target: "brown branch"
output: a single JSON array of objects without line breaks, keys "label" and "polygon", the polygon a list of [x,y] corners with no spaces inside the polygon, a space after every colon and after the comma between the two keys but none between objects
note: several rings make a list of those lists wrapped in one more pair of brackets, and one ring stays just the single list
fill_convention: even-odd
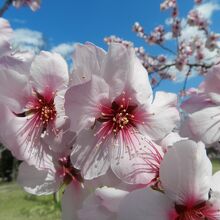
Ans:
[{"label": "brown branch", "polygon": [[184,82],[182,91],[185,92],[188,80],[189,77],[191,73],[192,66],[189,66],[189,68],[186,74],[186,76]]},{"label": "brown branch", "polygon": [[12,4],[13,0],[6,0],[3,6],[2,7],[1,9],[0,7],[0,16],[1,18],[6,11],[7,11],[11,4]]},{"label": "brown branch", "polygon": [[162,49],[167,51],[173,54],[173,55],[177,55],[176,54],[174,51],[167,47],[162,44],[158,43],[156,44],[162,48]]}]

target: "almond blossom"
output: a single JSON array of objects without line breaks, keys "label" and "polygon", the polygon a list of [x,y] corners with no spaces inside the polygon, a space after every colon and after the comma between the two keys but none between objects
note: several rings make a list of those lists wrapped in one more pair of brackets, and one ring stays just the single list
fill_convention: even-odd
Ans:
[{"label": "almond blossom", "polygon": [[32,194],[39,195],[47,195],[56,192],[58,192],[62,185],[70,185],[76,189],[80,191],[83,186],[83,180],[80,174],[80,171],[74,168],[71,164],[70,158],[67,153],[63,154],[59,153],[57,154],[53,153],[52,155],[47,154],[44,159],[44,166],[36,166],[30,165],[23,161],[19,167],[17,182],[24,188],[24,190]]},{"label": "almond blossom", "polygon": [[161,164],[160,173],[161,183],[164,189],[164,193],[150,189],[142,189],[131,192],[130,194],[123,199],[119,208],[118,219],[121,220],[131,220],[135,219],[140,220],[145,220],[146,218],[150,220],[156,220],[160,219],[167,220],[201,220],[205,219],[210,220],[220,220],[220,207],[219,180],[220,172],[218,172],[212,176],[212,165],[206,154],[204,146],[201,142],[198,144],[192,141],[185,140],[176,143],[165,155],[162,163]]},{"label": "almond blossom", "polygon": [[22,6],[29,6],[33,12],[34,11],[35,11],[39,9],[40,7],[41,0],[13,0],[12,4],[13,4],[14,7],[19,8]]},{"label": "almond blossom", "polygon": [[74,72],[76,77],[81,75],[83,80],[87,80],[86,83],[69,88],[65,96],[65,105],[66,113],[71,120],[71,129],[79,134],[73,149],[71,159],[74,166],[81,170],[85,179],[91,179],[105,174],[109,167],[120,177],[122,173],[119,168],[121,164],[125,164],[131,160],[135,163],[138,154],[145,151],[143,149],[148,147],[150,141],[162,139],[165,135],[172,131],[179,119],[179,115],[176,107],[177,99],[175,94],[161,92],[157,92],[153,100],[152,93],[148,78],[148,74],[136,56],[133,49],[122,45],[123,44],[111,44],[107,53],[101,49],[91,44],[82,45],[78,45],[75,49],[74,61],[76,65]]},{"label": "almond blossom", "polygon": [[[1,93],[0,100],[4,105],[1,116],[0,135],[3,143],[11,150],[15,157],[21,160],[25,160],[31,164],[35,164],[41,161],[41,156],[52,147],[58,136],[57,141],[61,141],[63,139],[58,137],[61,134],[65,133],[63,129],[67,121],[64,110],[64,96],[68,83],[68,73],[67,64],[60,55],[47,52],[42,52],[37,56],[36,56],[29,69],[27,72],[23,71],[21,73],[19,68],[1,68],[0,73],[1,77],[0,88]],[[51,139],[53,141],[53,145],[49,145]],[[9,87],[9,82],[12,87]]]},{"label": "almond blossom", "polygon": [[[83,204],[82,208],[78,211],[78,219],[81,220],[104,220],[102,219],[114,220],[116,219],[119,207],[120,204],[123,199],[129,192],[122,190],[117,189],[113,188],[103,187],[95,190],[95,192],[90,195],[83,203]],[[66,219],[62,219],[65,220],[70,220],[74,218],[68,218]]]},{"label": "almond blossom", "polygon": [[204,81],[200,87],[197,93],[192,94],[189,99],[188,99],[182,104],[182,108],[189,113],[188,117],[184,122],[181,129],[181,136],[188,136],[196,140],[202,140],[204,143],[209,144],[215,143],[215,142],[220,140],[220,131],[219,133],[220,125],[220,89],[219,85],[220,81],[219,73],[220,69],[220,65],[218,65],[209,70]]}]

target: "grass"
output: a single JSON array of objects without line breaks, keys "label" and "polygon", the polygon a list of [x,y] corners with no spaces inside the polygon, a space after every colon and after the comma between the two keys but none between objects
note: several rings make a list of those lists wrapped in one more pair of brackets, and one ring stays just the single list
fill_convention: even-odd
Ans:
[{"label": "grass", "polygon": [[213,159],[212,161],[213,169],[213,173],[218,172],[216,171],[220,171],[220,159]]},{"label": "grass", "polygon": [[5,220],[52,220],[61,220],[59,208],[54,205],[53,201],[52,196],[42,196],[38,197],[26,193],[22,190],[19,187],[16,183],[9,183],[5,184],[0,184],[0,219]]},{"label": "grass", "polygon": [[[3,220],[57,220],[61,220],[60,212],[59,208],[55,206],[53,200],[52,196],[43,196],[37,197],[24,192],[16,183],[8,183],[6,184],[0,184],[0,219]],[[213,168],[213,174],[220,169],[220,160],[217,159],[212,160]]]}]

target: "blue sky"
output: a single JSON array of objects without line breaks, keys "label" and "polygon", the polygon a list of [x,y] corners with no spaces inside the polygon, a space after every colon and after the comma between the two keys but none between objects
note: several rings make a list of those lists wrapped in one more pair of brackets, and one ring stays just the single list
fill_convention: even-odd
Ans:
[{"label": "blue sky", "polygon": [[[48,48],[51,48],[61,43],[69,43],[90,41],[101,47],[107,48],[103,40],[104,36],[115,35],[134,42],[138,46],[144,46],[144,42],[136,37],[136,35],[130,30],[135,21],[139,21],[148,32],[153,29],[157,25],[163,23],[168,16],[170,12],[161,12],[159,6],[162,0],[110,0],[65,0],[61,1],[55,0],[42,0],[41,9],[34,13],[29,9],[27,8],[16,9],[11,7],[5,14],[4,17],[8,19],[14,29],[21,28],[26,28],[37,31],[42,33],[47,42]],[[181,15],[185,15],[192,6],[193,0],[179,0],[181,11]],[[163,82],[160,88],[170,91],[178,91],[179,86],[172,83]],[[219,13],[217,13],[213,18],[213,29],[220,32],[219,22],[214,22],[220,19]],[[198,84],[199,80],[197,78],[189,81],[189,85]],[[150,50],[154,53],[159,52],[158,48],[154,47]],[[220,1],[214,1],[218,3]]]}]

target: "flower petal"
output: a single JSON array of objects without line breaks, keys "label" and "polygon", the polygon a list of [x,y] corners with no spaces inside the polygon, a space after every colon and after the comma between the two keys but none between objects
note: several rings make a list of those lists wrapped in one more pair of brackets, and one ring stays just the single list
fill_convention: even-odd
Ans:
[{"label": "flower petal", "polygon": [[45,169],[41,170],[29,165],[25,162],[23,162],[19,167],[18,177],[17,178],[17,182],[23,187],[26,192],[37,195],[46,195],[51,194],[58,191],[61,184],[61,180],[55,177],[55,171],[52,166],[51,169]]},{"label": "flower petal", "polygon": [[188,121],[188,125],[196,139],[200,139],[202,141],[207,144],[211,144],[219,140],[220,140],[220,131],[219,133],[220,125],[220,107],[218,106],[216,107],[209,107],[202,110],[194,113],[190,115]]},{"label": "flower petal", "polygon": [[115,43],[111,43],[113,44],[110,44],[108,52],[103,62],[103,64],[101,70],[101,75],[110,87],[111,88],[110,93],[110,98],[113,100],[117,97],[122,94],[122,92],[125,88],[125,84],[127,80],[128,74],[131,70],[131,63],[132,65],[131,59],[130,61],[132,51],[121,44]]},{"label": "flower petal", "polygon": [[74,67],[71,79],[71,85],[75,85],[84,83],[90,80],[92,75],[95,74],[100,75],[100,71],[103,60],[106,54],[106,52],[102,49],[90,43],[87,43],[83,45],[81,44],[77,44],[76,43],[75,48],[73,53]]},{"label": "flower petal", "polygon": [[87,193],[81,186],[77,184],[71,183],[66,188],[62,197],[62,204],[61,202],[62,208],[62,220],[69,220],[78,219],[77,216],[77,210],[81,208],[83,201]]},{"label": "flower petal", "polygon": [[212,166],[210,161],[206,154],[206,151],[204,146],[201,142],[197,144],[197,143],[190,140],[185,140],[175,143],[168,151],[164,156],[160,169],[160,178],[162,185],[165,190],[166,194],[174,201],[178,204],[184,204],[190,200],[194,202],[207,200],[210,187],[210,183],[212,174]]},{"label": "flower petal", "polygon": [[211,184],[212,184],[210,188],[211,188],[212,191],[217,192],[220,194],[220,184],[219,186],[220,180],[220,171],[219,171],[215,173],[212,178]]},{"label": "flower petal", "polygon": [[148,76],[148,74],[146,70],[143,66],[140,61],[136,56],[134,51],[132,51],[130,55],[131,69],[127,74],[128,76],[126,84],[126,87],[130,90],[132,90],[132,92],[139,103],[142,104],[151,103],[153,97],[152,92],[152,90]]},{"label": "flower petal", "polygon": [[39,55],[36,56],[31,66],[31,71],[30,69],[32,79],[33,87],[40,93],[44,93],[46,88],[52,92],[55,92],[61,90],[66,89],[67,86],[69,81],[68,67],[65,61],[59,54],[42,51]]},{"label": "flower petal", "polygon": [[95,123],[95,119],[97,114],[100,114],[99,108],[100,100],[102,100],[108,98],[109,94],[109,88],[105,81],[99,77],[95,75],[93,75],[91,80],[88,82],[81,85],[74,86],[68,89],[65,96],[65,104],[66,114],[71,120],[71,129],[76,132],[78,132],[84,128],[88,129],[89,128]]},{"label": "flower petal", "polygon": [[185,100],[181,106],[182,109],[188,113],[192,113],[202,109],[203,108],[210,107],[215,105],[211,99],[210,98],[210,97],[203,93],[199,94],[192,95],[189,99]]},{"label": "flower petal", "polygon": [[144,189],[136,190],[127,195],[122,201],[120,207],[119,206],[118,220],[151,220],[170,220],[169,215],[170,210],[171,210],[173,205],[171,200],[163,194],[161,193],[148,188],[149,189]]},{"label": "flower petal", "polygon": [[116,214],[118,211],[119,205],[122,199],[126,196],[128,192],[120,190],[114,188],[102,187],[103,188],[99,188],[93,193],[84,201],[82,209],[78,212],[79,219],[82,220],[115,220],[116,218]]},{"label": "flower petal", "polygon": [[139,133],[136,132],[131,136],[132,140],[131,146],[129,146],[120,139],[118,140],[118,144],[115,144],[112,148],[111,164],[111,168],[118,178],[120,178],[124,182],[130,184],[142,184],[147,185],[153,183],[159,172],[160,161],[162,160],[163,152],[161,147],[150,141],[145,137]]},{"label": "flower petal", "polygon": [[110,163],[109,158],[109,152],[108,148],[109,146],[108,142],[106,142],[100,143],[98,139],[94,136],[94,131],[90,130],[82,130],[79,134],[77,138],[76,142],[73,147],[73,150],[71,156],[71,160],[74,167],[81,170],[81,173],[84,178],[88,180],[92,179],[105,174],[109,168]]},{"label": "flower petal", "polygon": [[0,85],[0,98],[1,102],[3,102],[7,105],[8,105],[11,110],[16,113],[22,111],[25,106],[27,102],[27,99],[30,94],[30,89],[28,86],[28,77],[13,70],[4,68],[1,67],[0,72],[1,76]]},{"label": "flower petal", "polygon": [[31,118],[23,117],[18,117],[13,113],[6,107],[2,105],[0,105],[1,116],[0,121],[0,133],[1,141],[12,153],[16,158],[20,160],[24,160],[31,165],[38,165],[44,163],[44,156],[48,151],[48,146],[42,141],[40,136],[41,132],[41,128],[39,126],[34,132],[33,129],[34,125],[30,124]]},{"label": "flower petal", "polygon": [[176,126],[180,119],[178,110],[177,109],[177,97],[175,94],[162,92],[157,92],[153,102],[152,105],[146,106],[147,110],[146,109],[147,112],[145,121],[144,125],[140,126],[139,126],[148,136],[154,140],[159,140],[161,139],[171,132]]}]

